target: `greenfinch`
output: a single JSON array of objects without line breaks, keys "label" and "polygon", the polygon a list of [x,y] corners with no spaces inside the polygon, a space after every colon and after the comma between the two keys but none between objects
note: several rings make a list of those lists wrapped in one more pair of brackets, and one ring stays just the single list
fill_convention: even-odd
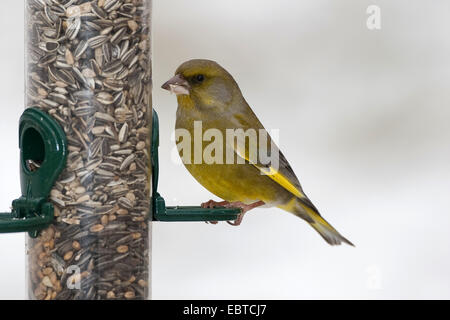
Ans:
[{"label": "greenfinch", "polygon": [[[176,129],[194,136],[199,129],[203,135],[209,130],[228,138],[228,130],[241,130],[245,132],[249,130],[266,134],[266,140],[258,138],[256,144],[256,150],[271,147],[267,154],[278,157],[275,165],[253,158],[251,152],[252,146],[249,137],[244,137],[249,143],[239,143],[214,137],[215,142],[223,145],[223,150],[220,154],[217,149],[212,153],[215,158],[223,161],[198,161],[197,155],[202,155],[213,139],[203,139],[199,142],[196,138],[184,142],[189,144],[192,151],[188,154],[186,148],[178,147],[180,155],[185,166],[195,179],[208,190],[225,201],[218,202],[211,200],[202,204],[203,208],[219,206],[239,208],[243,211],[236,221],[230,224],[239,225],[245,212],[257,207],[278,207],[303,219],[311,225],[330,245],[353,244],[344,237],[325,220],[303,191],[298,179],[291,167],[244,98],[238,85],[230,73],[214,61],[197,59],[185,62],[177,69],[173,77],[161,87],[176,94],[178,103],[176,115]],[[235,156],[230,164],[229,153]]]}]

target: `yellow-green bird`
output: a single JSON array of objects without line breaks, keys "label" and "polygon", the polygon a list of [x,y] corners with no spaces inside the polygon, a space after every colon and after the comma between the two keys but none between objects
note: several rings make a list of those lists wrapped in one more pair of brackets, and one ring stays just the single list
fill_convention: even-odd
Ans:
[{"label": "yellow-green bird", "polygon": [[[177,94],[178,106],[176,120],[176,130],[182,130],[194,137],[199,123],[203,134],[210,128],[226,137],[229,129],[253,130],[267,133],[267,141],[258,139],[257,149],[270,145],[278,157],[277,169],[264,162],[251,160],[251,143],[228,142],[223,138],[223,160],[212,163],[195,159],[195,155],[200,147],[200,155],[211,142],[202,140],[199,146],[195,138],[189,139],[192,150],[190,157],[185,154],[186,150],[179,150],[184,164],[193,177],[208,190],[223,200],[222,202],[210,201],[202,204],[203,207],[223,206],[241,208],[242,212],[238,220],[230,224],[239,225],[244,214],[250,210],[260,206],[281,208],[305,220],[331,245],[340,245],[342,242],[353,245],[327,222],[305,194],[294,172],[286,159],[276,146],[257,117],[244,98],[238,85],[232,76],[216,62],[209,60],[195,59],[184,63],[175,71],[175,76],[165,83],[162,88]],[[241,162],[233,161],[231,164],[225,156],[231,151]]]}]

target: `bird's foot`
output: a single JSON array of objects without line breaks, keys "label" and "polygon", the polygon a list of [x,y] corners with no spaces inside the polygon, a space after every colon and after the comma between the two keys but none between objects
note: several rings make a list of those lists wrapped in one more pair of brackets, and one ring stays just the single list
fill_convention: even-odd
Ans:
[{"label": "bird's foot", "polygon": [[213,200],[209,200],[209,201],[202,203],[201,206],[202,208],[206,208],[223,207],[230,203],[227,201],[225,201],[217,202]]},{"label": "bird's foot", "polygon": [[238,215],[238,218],[234,221],[226,221],[229,225],[234,226],[238,226],[242,223],[244,215],[246,214],[242,213]]},{"label": "bird's foot", "polygon": [[[213,200],[210,200],[206,202],[201,204],[201,207],[204,208],[209,208],[220,207],[224,206],[230,202],[225,201],[217,202]],[[218,224],[218,221],[206,221],[207,224],[211,223],[212,224]]]},{"label": "bird's foot", "polygon": [[230,208],[237,208],[241,209],[242,213],[238,215],[238,217],[235,221],[231,222],[232,221],[227,221],[227,223],[233,226],[238,226],[242,223],[244,215],[249,211],[257,207],[261,206],[265,204],[263,201],[259,201],[248,205],[244,203],[240,202],[232,202],[224,205],[225,207]]},{"label": "bird's foot", "polygon": [[[207,202],[206,202],[201,205],[204,208],[213,208],[219,206],[227,208],[237,208],[241,209],[242,213],[238,215],[238,217],[235,221],[231,222],[232,221],[227,221],[227,223],[233,226],[238,226],[242,223],[244,215],[249,211],[257,207],[261,206],[265,204],[263,201],[259,201],[248,205],[244,203],[240,202],[230,202],[226,201],[218,202],[211,200]],[[208,223],[217,224],[218,222],[216,221],[212,221]]]}]

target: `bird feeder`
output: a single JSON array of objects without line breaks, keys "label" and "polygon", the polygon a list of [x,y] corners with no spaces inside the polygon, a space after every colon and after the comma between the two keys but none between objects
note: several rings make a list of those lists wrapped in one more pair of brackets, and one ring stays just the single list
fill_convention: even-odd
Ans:
[{"label": "bird feeder", "polygon": [[240,209],[187,207],[180,206],[166,207],[165,202],[157,190],[159,174],[158,156],[159,136],[158,116],[152,108],[151,29],[151,0],[26,0],[26,107],[19,123],[21,197],[12,202],[12,212],[0,214],[0,233],[27,232],[28,296],[32,299],[149,299],[151,290],[151,225],[153,221],[221,221],[236,220]]}]

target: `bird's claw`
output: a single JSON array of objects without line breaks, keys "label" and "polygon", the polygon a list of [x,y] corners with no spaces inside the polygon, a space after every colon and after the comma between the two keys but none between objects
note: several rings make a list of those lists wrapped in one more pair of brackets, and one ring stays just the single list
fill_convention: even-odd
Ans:
[{"label": "bird's claw", "polygon": [[209,201],[202,203],[201,206],[203,208],[211,208],[223,206],[225,206],[230,202],[225,201],[217,202],[213,200],[209,200]]},{"label": "bird's claw", "polygon": [[234,221],[227,221],[228,224],[232,226],[239,226],[242,222],[244,215],[244,213],[240,214],[239,214],[237,219]]},{"label": "bird's claw", "polygon": [[[202,203],[201,206],[203,208],[213,208],[219,206],[223,206],[226,202],[227,201],[217,202],[213,200],[209,200],[209,201]],[[214,224],[214,225],[218,224],[218,221],[206,221],[207,224]]]},{"label": "bird's claw", "polygon": [[[254,203],[249,205],[246,204],[241,202],[231,202],[225,201],[217,202],[213,200],[209,200],[201,205],[202,208],[211,208],[218,207],[233,208],[237,208],[241,209],[242,213],[238,215],[238,218],[234,221],[227,221],[228,224],[234,226],[238,226],[242,223],[245,213],[252,209],[265,204],[264,202],[260,201]],[[217,224],[219,222],[215,221],[210,221],[205,223]]]}]

